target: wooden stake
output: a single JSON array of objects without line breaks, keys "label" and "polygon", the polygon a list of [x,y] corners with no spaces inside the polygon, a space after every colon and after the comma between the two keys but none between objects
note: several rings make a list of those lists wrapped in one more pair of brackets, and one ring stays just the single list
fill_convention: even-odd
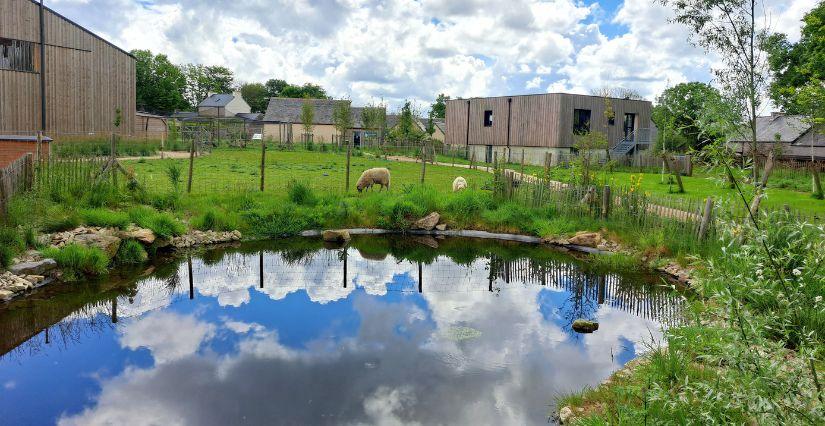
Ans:
[{"label": "wooden stake", "polygon": [[421,158],[422,166],[421,171],[420,182],[422,185],[424,184],[426,168],[426,157],[425,159],[426,153],[426,145],[423,145],[421,151]]},{"label": "wooden stake", "polygon": [[191,143],[190,150],[189,164],[188,175],[187,189],[187,193],[191,193],[192,188],[193,176],[193,166],[195,150],[195,138],[193,138]]},{"label": "wooden stake", "polygon": [[263,192],[265,191],[265,169],[266,147],[266,141],[262,139],[261,142],[262,146],[261,153],[260,176],[260,191]]},{"label": "wooden stake", "polygon": [[602,215],[604,219],[609,218],[610,210],[612,202],[611,195],[611,190],[609,185],[605,185],[603,194],[602,205]]},{"label": "wooden stake", "polygon": [[823,197],[823,190],[818,171],[813,163],[809,163],[809,168],[812,175],[813,194],[815,198],[822,199]]},{"label": "wooden stake", "polygon": [[712,197],[708,197],[705,206],[702,218],[701,219],[699,231],[699,239],[701,240],[706,237],[711,219],[713,206],[714,204]]},{"label": "wooden stake", "polygon": [[351,154],[351,143],[348,142],[347,145],[346,158],[345,187],[345,193],[348,193],[350,185],[350,176]]},{"label": "wooden stake", "polygon": [[521,158],[520,180],[524,180],[525,157],[525,151],[526,150],[522,149]]}]

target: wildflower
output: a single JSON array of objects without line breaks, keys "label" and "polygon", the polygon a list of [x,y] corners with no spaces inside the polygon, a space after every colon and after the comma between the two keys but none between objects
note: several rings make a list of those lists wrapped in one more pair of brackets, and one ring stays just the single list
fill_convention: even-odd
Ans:
[{"label": "wildflower", "polygon": [[795,276],[801,276],[802,274],[801,270],[798,268],[796,268],[792,271]]},{"label": "wildflower", "polygon": [[822,296],[816,296],[814,299],[815,303],[820,303],[822,300],[823,299]]}]

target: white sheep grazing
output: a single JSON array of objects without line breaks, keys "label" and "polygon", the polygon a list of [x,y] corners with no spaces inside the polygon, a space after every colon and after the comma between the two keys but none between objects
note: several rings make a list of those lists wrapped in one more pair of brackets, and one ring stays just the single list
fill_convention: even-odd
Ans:
[{"label": "white sheep grazing", "polygon": [[453,192],[457,192],[459,191],[467,188],[467,183],[466,179],[460,176],[453,181],[452,188]]},{"label": "white sheep grazing", "polygon": [[366,189],[370,188],[374,185],[380,185],[384,189],[390,190],[390,171],[386,168],[373,168],[364,171],[357,182],[356,187],[359,193]]}]

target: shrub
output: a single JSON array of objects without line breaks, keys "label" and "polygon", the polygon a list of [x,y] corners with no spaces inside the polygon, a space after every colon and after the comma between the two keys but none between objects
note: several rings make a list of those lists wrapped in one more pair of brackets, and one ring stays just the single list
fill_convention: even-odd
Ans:
[{"label": "shrub", "polygon": [[382,205],[382,214],[378,219],[377,223],[379,227],[390,229],[404,229],[408,227],[412,218],[416,217],[417,206],[407,200],[400,200]]},{"label": "shrub", "polygon": [[174,161],[169,162],[165,171],[168,179],[170,182],[175,192],[178,192],[179,188],[182,178],[182,169],[179,163]]},{"label": "shrub", "polygon": [[97,276],[106,273],[109,261],[106,255],[101,249],[94,247],[86,247],[75,244],[70,244],[62,248],[57,248],[51,247],[43,250],[43,255],[48,258],[53,258],[62,270],[64,280],[69,281],[76,281],[86,276]]},{"label": "shrub", "polygon": [[288,182],[287,186],[288,196],[291,201],[296,204],[301,205],[314,206],[317,202],[317,198],[310,187],[303,182],[293,179]]},{"label": "shrub", "polygon": [[214,209],[210,209],[192,220],[192,227],[196,229],[204,231],[208,230],[217,231],[229,231],[237,229],[237,224],[230,218],[228,214]]},{"label": "shrub", "polygon": [[151,229],[158,237],[166,239],[186,233],[186,226],[175,218],[170,214],[165,212],[158,212],[148,207],[143,206],[130,209],[129,214],[130,219],[137,225],[141,227]]},{"label": "shrub", "polygon": [[81,210],[79,213],[84,223],[91,226],[110,228],[126,229],[131,223],[127,213],[97,208]]},{"label": "shrub", "polygon": [[121,245],[116,255],[115,259],[118,264],[139,264],[144,262],[148,259],[148,255],[145,249],[138,241],[132,240],[126,240]]},{"label": "shrub", "polygon": [[447,203],[447,209],[456,219],[459,223],[464,224],[471,222],[480,216],[482,212],[492,207],[492,199],[490,195],[479,191],[469,190],[464,190],[453,195]]}]

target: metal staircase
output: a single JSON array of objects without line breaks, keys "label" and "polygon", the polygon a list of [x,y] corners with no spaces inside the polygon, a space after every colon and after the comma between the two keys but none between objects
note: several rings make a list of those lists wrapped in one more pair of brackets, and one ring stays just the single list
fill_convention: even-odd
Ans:
[{"label": "metal staircase", "polygon": [[622,140],[611,149],[611,157],[618,157],[624,155],[630,155],[635,148],[636,144],[632,139],[628,140],[623,138]]},{"label": "metal staircase", "polygon": [[624,137],[614,146],[610,150],[610,155],[614,158],[632,154],[639,149],[639,145],[648,146],[651,142],[651,133],[650,129],[645,128],[643,129],[638,129],[626,137]]}]

